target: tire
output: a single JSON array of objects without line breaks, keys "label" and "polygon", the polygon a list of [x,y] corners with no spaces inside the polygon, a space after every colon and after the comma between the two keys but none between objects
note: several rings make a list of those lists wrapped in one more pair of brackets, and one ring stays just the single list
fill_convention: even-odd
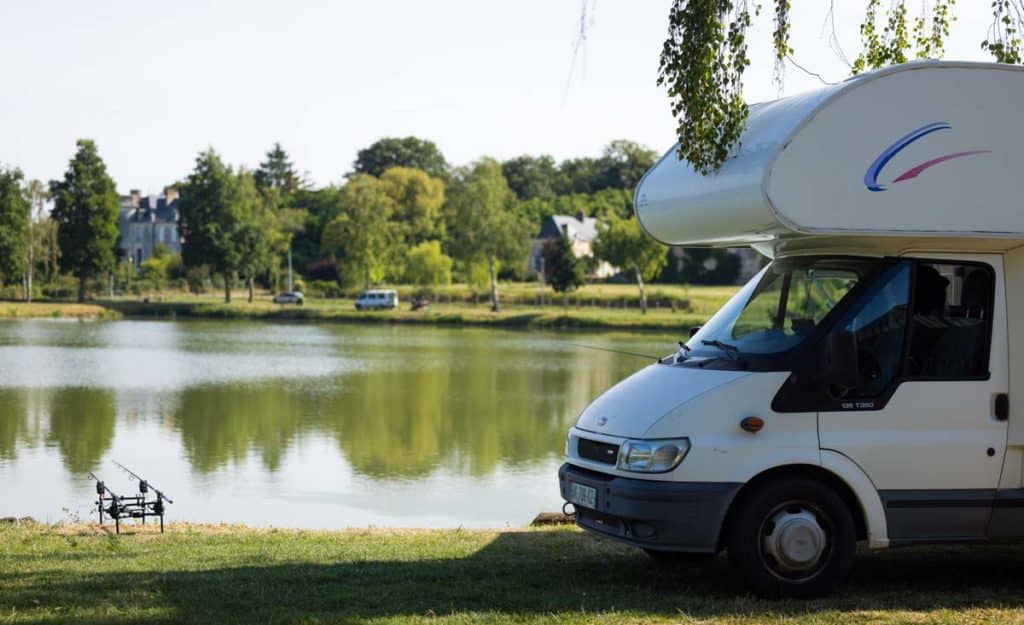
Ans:
[{"label": "tire", "polygon": [[856,544],[855,524],[849,506],[832,488],[812,478],[791,477],[772,480],[760,486],[737,501],[727,540],[730,560],[756,593],[770,597],[816,597],[832,593],[845,582],[852,568]]},{"label": "tire", "polygon": [[716,557],[716,554],[678,552],[672,551],[644,548],[643,551],[659,566],[674,567],[688,565],[697,565],[708,562]]}]

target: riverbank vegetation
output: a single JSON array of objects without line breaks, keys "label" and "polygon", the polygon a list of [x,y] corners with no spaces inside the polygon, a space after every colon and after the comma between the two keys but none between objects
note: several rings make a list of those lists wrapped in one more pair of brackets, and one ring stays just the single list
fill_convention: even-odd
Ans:
[{"label": "riverbank vegetation", "polygon": [[0,302],[0,317],[17,318],[48,317],[90,319],[105,319],[122,317],[293,320],[360,323],[397,323],[447,325],[480,325],[502,327],[667,330],[684,333],[689,327],[701,324],[735,292],[735,287],[656,285],[648,292],[649,315],[637,315],[639,303],[634,287],[621,284],[588,284],[571,293],[556,293],[550,287],[542,288],[535,283],[509,283],[504,286],[503,307],[498,313],[491,310],[488,295],[463,284],[451,284],[431,289],[429,305],[411,311],[410,300],[423,292],[421,287],[411,285],[397,287],[401,304],[397,310],[355,311],[354,300],[361,289],[315,286],[307,290],[308,298],[303,306],[273,304],[271,292],[259,292],[250,303],[237,291],[231,303],[225,303],[219,294],[196,295],[179,290],[150,291],[136,295],[97,299],[93,304],[78,304],[67,302]]},{"label": "riverbank vegetation", "polygon": [[740,586],[724,558],[673,567],[656,564],[641,552],[567,528],[493,531],[443,530],[360,530],[338,531],[256,530],[237,527],[174,525],[163,536],[149,529],[119,536],[86,525],[53,527],[30,524],[0,527],[0,618],[3,623],[332,623],[582,623],[837,624],[1019,622],[1024,618],[1016,572],[1024,562],[1024,549],[1017,547],[973,547],[911,548],[859,556],[849,588],[834,597],[811,601],[766,601],[752,597]]}]

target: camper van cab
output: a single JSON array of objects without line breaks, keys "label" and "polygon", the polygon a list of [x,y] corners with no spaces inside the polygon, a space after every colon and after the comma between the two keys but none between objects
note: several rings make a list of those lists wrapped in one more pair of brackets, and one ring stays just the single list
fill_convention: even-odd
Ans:
[{"label": "camper van cab", "polygon": [[1019,102],[1024,101],[1024,70],[1009,66],[928,61],[887,68],[819,91],[752,107],[737,153],[715,175],[700,175],[671,150],[643,177],[635,196],[636,217],[649,235],[670,245],[752,245],[769,259],[765,268],[674,352],[617,384],[587,406],[567,435],[566,462],[559,471],[561,494],[574,507],[580,527],[643,548],[656,557],[726,552],[751,587],[768,595],[813,596],[833,591],[850,573],[857,541],[875,550],[918,543],[1024,538],[1024,409],[1015,408],[1024,392],[1024,125],[1019,123]]}]

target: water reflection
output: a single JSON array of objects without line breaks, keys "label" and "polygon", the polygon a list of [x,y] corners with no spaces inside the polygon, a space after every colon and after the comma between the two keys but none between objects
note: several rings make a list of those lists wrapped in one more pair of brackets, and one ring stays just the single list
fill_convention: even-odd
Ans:
[{"label": "water reflection", "polygon": [[[395,514],[408,515],[407,502],[415,498],[423,516],[407,524],[463,523],[463,519],[499,524],[510,521],[507,502],[494,518],[486,518],[487,497],[507,499],[511,487],[522,500],[517,522],[558,503],[553,471],[559,462],[566,428],[584,404],[623,376],[647,363],[637,358],[568,346],[557,336],[486,330],[283,325],[244,323],[119,322],[92,324],[0,322],[0,441],[0,476],[29,493],[42,468],[55,461],[66,471],[64,488],[79,491],[88,487],[82,476],[108,458],[129,459],[155,470],[179,489],[206,488],[208,502],[195,516],[230,521],[231,510],[216,508],[225,493],[248,492],[244,506],[261,506],[248,513],[281,525],[310,525],[306,517],[333,505],[361,521],[386,523]],[[671,336],[574,336],[574,341],[656,353],[671,343]],[[253,487],[253,481],[273,484],[274,495],[288,504],[264,511],[267,495]],[[433,500],[444,501],[444,520],[430,507]],[[0,511],[28,515],[33,510]],[[506,490],[491,492],[497,482]]]}]

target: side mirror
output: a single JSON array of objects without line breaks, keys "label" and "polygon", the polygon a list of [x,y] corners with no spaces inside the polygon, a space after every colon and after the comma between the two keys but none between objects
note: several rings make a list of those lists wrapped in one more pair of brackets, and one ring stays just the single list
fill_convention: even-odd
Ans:
[{"label": "side mirror", "polygon": [[694,326],[690,328],[689,333],[689,338],[691,338],[700,331],[700,330],[702,326]]},{"label": "side mirror", "polygon": [[833,388],[840,391],[840,396],[858,386],[860,379],[857,342],[856,336],[853,332],[838,330],[831,333],[828,340],[828,362],[822,379]]}]

